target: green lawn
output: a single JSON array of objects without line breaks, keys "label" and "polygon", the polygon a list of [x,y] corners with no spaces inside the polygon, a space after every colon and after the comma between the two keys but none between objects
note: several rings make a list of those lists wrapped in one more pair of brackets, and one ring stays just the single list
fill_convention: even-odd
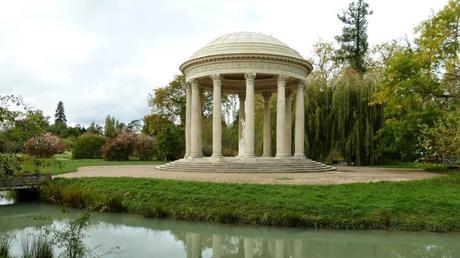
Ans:
[{"label": "green lawn", "polygon": [[374,165],[371,166],[375,167],[394,168],[420,168],[419,164],[418,164],[415,162],[391,162],[387,163]]},{"label": "green lawn", "polygon": [[58,179],[43,187],[42,196],[44,200],[67,206],[103,211],[136,213],[154,217],[166,217],[174,219],[230,223],[253,224],[326,228],[355,229],[381,229],[443,231],[460,231],[460,172],[450,172],[447,176],[418,181],[399,182],[360,183],[340,185],[305,185],[301,186],[285,185],[220,184],[216,183],[130,178],[98,178]]},{"label": "green lawn", "polygon": [[56,154],[53,158],[47,159],[41,159],[43,165],[38,169],[43,173],[50,173],[54,175],[72,172],[77,171],[78,167],[89,166],[99,166],[122,165],[142,165],[155,164],[157,165],[165,163],[162,161],[141,161],[137,160],[123,161],[108,161],[101,159],[71,159],[71,156],[68,152],[63,154]]}]

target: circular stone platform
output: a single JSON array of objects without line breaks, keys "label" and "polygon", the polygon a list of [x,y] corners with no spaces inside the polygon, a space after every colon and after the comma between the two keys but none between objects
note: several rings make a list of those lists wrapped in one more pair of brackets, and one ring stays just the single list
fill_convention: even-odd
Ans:
[{"label": "circular stone platform", "polygon": [[178,160],[158,166],[157,169],[181,172],[203,172],[226,173],[293,173],[316,172],[330,171],[335,170],[335,168],[318,162],[307,159],[291,158],[278,159],[274,158],[266,158],[262,157],[252,158],[225,157],[218,160],[208,157],[205,157],[197,159],[182,159]]}]

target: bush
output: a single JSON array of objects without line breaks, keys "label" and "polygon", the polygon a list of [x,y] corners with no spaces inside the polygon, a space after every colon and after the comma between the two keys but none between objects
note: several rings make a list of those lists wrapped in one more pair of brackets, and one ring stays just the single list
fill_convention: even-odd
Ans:
[{"label": "bush", "polygon": [[133,151],[134,143],[136,139],[136,134],[126,132],[122,132],[114,138],[106,142],[102,147],[103,158],[107,160],[128,160]]},{"label": "bush", "polygon": [[16,155],[12,154],[8,154],[0,153],[0,177],[5,176],[10,176],[20,172],[22,168],[21,167],[22,161],[20,157]]},{"label": "bush", "polygon": [[18,153],[22,151],[23,147],[23,142],[15,141],[8,141],[4,142],[2,147],[2,151],[8,153]]},{"label": "bush", "polygon": [[166,125],[161,128],[156,137],[157,142],[157,146],[156,155],[159,160],[174,160],[183,157],[184,153],[183,151],[184,147],[184,132],[182,128],[172,125]]},{"label": "bush", "polygon": [[76,142],[72,151],[72,159],[96,159],[101,157],[101,147],[106,143],[106,137],[91,133],[87,133],[78,137]]},{"label": "bush", "polygon": [[155,147],[156,143],[154,139],[154,138],[151,137],[144,134],[138,134],[135,139],[133,147],[133,155],[137,157],[141,160],[151,160],[153,157],[156,146]]},{"label": "bush", "polygon": [[59,137],[55,136],[50,133],[45,134],[40,136],[33,137],[27,140],[24,147],[26,153],[37,157],[48,158],[54,155],[54,154],[61,153],[65,150],[65,146]]},{"label": "bush", "polygon": [[64,139],[63,138],[63,143],[64,143],[66,147],[66,151],[71,151],[75,146],[76,141],[76,137],[72,136],[69,137]]}]

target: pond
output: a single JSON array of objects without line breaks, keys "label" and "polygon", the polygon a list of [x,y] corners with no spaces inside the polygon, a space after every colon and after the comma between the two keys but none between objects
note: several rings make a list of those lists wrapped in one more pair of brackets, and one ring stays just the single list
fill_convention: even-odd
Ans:
[{"label": "pond", "polygon": [[[109,250],[118,247],[117,251],[108,255],[108,257],[185,257],[189,258],[208,257],[239,257],[243,258],[254,257],[278,258],[290,257],[294,258],[307,257],[448,257],[460,257],[460,233],[395,232],[381,231],[360,231],[322,230],[253,226],[227,225],[196,223],[145,218],[141,216],[125,214],[91,213],[91,221],[95,223],[88,229],[86,241],[91,248],[98,248],[102,250]],[[57,218],[76,216],[81,211],[71,210],[64,214],[62,207],[40,203],[16,203],[0,197],[0,232],[6,232],[13,236],[12,251],[16,258],[20,253],[21,237],[30,232],[38,231],[42,227],[58,223]]]}]

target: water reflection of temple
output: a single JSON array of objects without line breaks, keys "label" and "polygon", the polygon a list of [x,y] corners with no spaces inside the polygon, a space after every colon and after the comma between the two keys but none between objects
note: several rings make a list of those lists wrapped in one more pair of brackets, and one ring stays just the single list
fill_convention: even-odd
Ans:
[{"label": "water reflection of temple", "polygon": [[287,241],[283,239],[269,239],[245,237],[236,237],[220,235],[219,234],[205,235],[191,232],[189,233],[185,233],[185,247],[187,255],[187,258],[201,258],[204,250],[211,249],[213,258],[249,258],[264,257],[283,258],[285,257],[300,258],[304,257],[303,252],[303,241],[299,240]]},{"label": "water reflection of temple", "polygon": [[[93,213],[92,221],[96,223],[90,234],[94,236],[94,244],[109,247],[119,245],[122,250],[126,251],[126,257],[199,257],[208,258],[241,257],[286,258],[309,257],[326,258],[341,257],[345,258],[374,257],[378,258],[397,257],[443,257],[447,258],[460,257],[460,235],[456,233],[442,233],[444,234],[377,231],[353,231],[319,230],[292,228],[242,226],[184,222],[178,221],[149,219],[138,216],[103,213]],[[33,205],[24,205],[19,204],[1,207],[0,212],[0,232],[7,231],[29,230],[33,227],[39,227],[48,225],[53,222],[53,218],[63,217],[62,209],[57,206],[39,204]],[[65,216],[77,216],[75,211]]]},{"label": "water reflection of temple", "polygon": [[[395,235],[390,238],[368,234],[352,237],[346,238],[342,235],[331,232],[315,233],[309,232],[301,233],[288,236],[281,234],[277,234],[260,236],[249,234],[248,235],[242,234],[229,235],[223,232],[202,232],[198,233],[192,231],[175,234],[177,240],[183,242],[187,258],[200,258],[204,257],[221,258],[293,258],[316,257],[326,258],[339,257],[379,257],[383,258],[390,257],[458,257],[459,253],[449,248],[445,248],[453,243],[451,243],[446,246],[434,244],[427,246],[426,243],[421,243],[417,240],[413,241],[402,236]],[[402,238],[400,241],[391,238]]]}]

